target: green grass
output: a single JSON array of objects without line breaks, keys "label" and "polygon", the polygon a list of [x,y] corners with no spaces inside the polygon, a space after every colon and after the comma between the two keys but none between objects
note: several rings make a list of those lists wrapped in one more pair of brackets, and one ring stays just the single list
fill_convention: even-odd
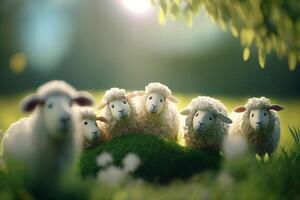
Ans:
[{"label": "green grass", "polygon": [[134,175],[149,181],[163,183],[169,182],[170,180],[178,178],[187,178],[202,171],[210,169],[215,169],[218,167],[221,157],[218,152],[203,152],[196,149],[183,147],[174,142],[158,137],[152,135],[132,134],[116,138],[101,146],[91,149],[86,150],[82,155],[79,165],[81,174],[84,176],[95,176],[99,169],[95,162],[97,156],[103,152],[107,152],[112,153],[116,165],[122,165],[122,160],[126,155],[128,153],[134,153],[138,155],[141,160],[141,165]]},{"label": "green grass", "polygon": [[[128,152],[135,152],[140,156],[143,163],[135,175],[149,181],[141,182],[132,182],[115,187],[109,187],[95,178],[85,178],[78,181],[68,180],[71,187],[61,191],[68,197],[79,197],[78,193],[83,195],[79,198],[87,199],[122,200],[128,199],[132,200],[149,199],[224,199],[279,199],[300,199],[300,129],[300,99],[271,98],[273,102],[285,106],[285,111],[280,112],[282,129],[280,147],[270,161],[260,162],[250,153],[246,154],[239,159],[230,161],[222,159],[218,161],[210,156],[217,156],[187,148],[165,140],[151,136],[132,135],[116,139],[102,146],[86,151],[82,156],[79,170],[84,177],[94,176],[98,170],[94,158],[102,151],[112,152],[116,165],[120,165],[122,157]],[[18,103],[25,95],[21,95],[0,97],[0,128],[5,131],[9,125],[23,115],[19,110]],[[20,185],[14,183],[10,175],[0,170],[0,199],[31,199],[31,195]],[[239,105],[246,103],[247,97],[218,97],[230,110]],[[195,95],[182,95],[177,95],[180,101],[178,106],[179,110],[183,109]],[[104,93],[98,92],[93,92],[98,103]],[[168,182],[171,178],[176,180],[163,185],[152,183],[156,181]],[[182,177],[188,177],[195,173],[190,179],[176,179]],[[216,170],[202,171],[205,167]]]}]

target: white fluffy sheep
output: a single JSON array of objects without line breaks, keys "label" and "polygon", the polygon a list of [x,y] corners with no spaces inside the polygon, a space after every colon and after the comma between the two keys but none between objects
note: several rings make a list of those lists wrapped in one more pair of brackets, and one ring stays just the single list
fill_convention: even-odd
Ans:
[{"label": "white fluffy sheep", "polygon": [[81,121],[82,130],[84,138],[84,141],[83,146],[86,150],[86,148],[94,147],[105,142],[106,140],[106,138],[98,123],[98,121],[101,121],[102,122],[106,120],[102,118],[104,117],[97,117],[97,116],[92,107],[84,107],[80,109]]},{"label": "white fluffy sheep", "polygon": [[179,127],[179,117],[177,109],[175,103],[179,102],[172,94],[171,90],[166,86],[160,83],[156,82],[154,83],[150,83],[145,87],[145,91],[140,91],[135,94],[141,97],[138,110],[139,116],[139,120],[140,132],[144,134],[150,134],[157,135],[176,140],[178,135]]},{"label": "white fluffy sheep", "polygon": [[21,102],[21,107],[24,113],[34,111],[30,117],[21,119],[15,123],[11,125],[5,134],[2,143],[3,156],[8,168],[15,172],[22,168],[22,174],[26,180],[26,184],[35,186],[49,184],[55,184],[65,172],[73,169],[74,160],[82,145],[80,128],[76,126],[79,122],[78,113],[73,105],[74,102],[80,106],[90,106],[93,102],[92,98],[86,93],[82,92],[78,92],[70,85],[63,81],[51,81],[39,87],[36,93],[28,96]]},{"label": "white fluffy sheep", "polygon": [[283,107],[278,105],[272,105],[269,99],[264,97],[258,98],[250,98],[245,106],[240,106],[235,109],[234,121],[230,128],[229,135],[240,135],[246,138],[250,146],[252,146],[256,152],[260,156],[264,156],[266,153],[270,155],[273,153],[278,145],[280,138],[280,124],[279,117],[276,111],[280,111],[283,110]]},{"label": "white fluffy sheep", "polygon": [[106,122],[102,127],[102,128],[108,139],[109,139],[124,135],[131,133],[137,133],[137,115],[135,105],[132,98],[135,96],[133,93],[126,93],[126,90],[117,88],[112,88],[106,91],[101,103],[98,107],[100,110],[104,108],[103,118]]},{"label": "white fluffy sheep", "polygon": [[224,138],[228,133],[229,125],[232,121],[228,116],[226,107],[218,100],[210,97],[202,96],[193,99],[189,105],[180,113],[183,115],[187,115],[186,120],[185,131],[184,136],[187,146],[191,146],[206,150],[220,151],[221,149]]}]

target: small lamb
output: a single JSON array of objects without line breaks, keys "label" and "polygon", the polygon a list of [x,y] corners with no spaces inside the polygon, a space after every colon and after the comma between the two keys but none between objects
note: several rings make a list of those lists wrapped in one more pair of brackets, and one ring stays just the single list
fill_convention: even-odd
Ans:
[{"label": "small lamb", "polygon": [[81,119],[81,124],[84,137],[84,141],[83,145],[84,149],[90,148],[102,144],[106,141],[106,137],[103,132],[99,127],[98,121],[102,122],[106,122],[106,119],[102,117],[97,117],[97,116],[92,107],[84,107],[80,109]]},{"label": "small lamb", "polygon": [[172,94],[171,90],[166,86],[160,83],[156,82],[154,83],[150,83],[145,87],[145,91],[136,92],[136,95],[141,97],[139,104],[139,124],[141,133],[157,135],[172,139],[177,140],[179,128],[179,117],[177,109],[175,105],[178,101]]},{"label": "small lamb", "polygon": [[248,142],[250,146],[252,146],[258,155],[262,157],[266,154],[271,155],[276,149],[279,143],[280,137],[280,125],[279,116],[276,111],[280,111],[284,109],[282,106],[278,105],[272,104],[268,98],[264,97],[257,98],[253,97],[255,98],[250,98],[245,106],[241,106],[234,109],[235,114],[235,118],[229,132],[230,135],[239,135],[245,137]]},{"label": "small lamb", "polygon": [[131,133],[137,133],[137,114],[136,110],[135,105],[132,99],[135,96],[134,93],[126,93],[126,90],[117,88],[112,88],[106,91],[101,103],[98,107],[100,110],[104,108],[103,118],[102,121],[107,123],[102,126],[103,130],[106,135],[108,139],[110,139]]},{"label": "small lamb", "polygon": [[51,81],[40,86],[35,94],[32,94],[23,99],[21,106],[23,112],[33,112],[31,117],[23,118],[11,125],[5,134],[2,144],[3,157],[8,168],[22,176],[28,186],[44,186],[49,184],[56,185],[64,173],[72,171],[75,159],[81,148],[81,132],[77,124],[79,124],[79,117],[77,112],[73,105],[76,104],[80,106],[91,106],[93,103],[92,97],[87,93],[83,92],[78,92],[70,85],[63,81]]},{"label": "small lamb", "polygon": [[205,150],[220,151],[225,137],[228,133],[229,125],[232,121],[228,116],[226,107],[218,100],[210,97],[202,96],[193,99],[186,109],[181,112],[182,115],[187,115],[186,121],[185,132],[184,136],[187,146],[191,146],[199,148]]}]

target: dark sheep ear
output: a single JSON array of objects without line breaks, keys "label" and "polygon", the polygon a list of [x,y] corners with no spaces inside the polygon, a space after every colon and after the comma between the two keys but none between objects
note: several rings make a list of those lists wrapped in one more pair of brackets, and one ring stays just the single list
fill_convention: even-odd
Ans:
[{"label": "dark sheep ear", "polygon": [[38,105],[43,103],[43,100],[39,97],[36,95],[32,95],[34,94],[30,95],[29,95],[24,98],[21,102],[21,110],[24,112],[32,112],[35,108]]},{"label": "dark sheep ear", "polygon": [[269,108],[269,110],[271,110],[280,111],[284,109],[285,108],[279,105],[273,104],[275,105],[271,105]]},{"label": "dark sheep ear", "polygon": [[73,101],[77,103],[80,106],[91,106],[95,103],[94,102],[92,95],[87,92],[79,92],[77,96],[73,98]]},{"label": "dark sheep ear", "polygon": [[241,106],[236,108],[235,107],[234,112],[240,113],[243,112],[247,110],[244,106]]}]

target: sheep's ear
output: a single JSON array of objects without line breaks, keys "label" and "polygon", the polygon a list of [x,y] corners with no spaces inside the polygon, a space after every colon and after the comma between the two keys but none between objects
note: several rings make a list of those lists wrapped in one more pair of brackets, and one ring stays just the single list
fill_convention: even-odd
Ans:
[{"label": "sheep's ear", "polygon": [[279,105],[273,104],[275,105],[271,105],[269,108],[269,110],[271,110],[280,111],[284,109],[285,108]]},{"label": "sheep's ear", "polygon": [[21,110],[24,112],[30,112],[34,110],[36,106],[43,103],[44,102],[43,99],[42,99],[36,95],[29,95],[25,97],[21,102]]},{"label": "sheep's ear", "polygon": [[182,115],[188,115],[192,112],[188,109],[189,108],[185,109],[179,113]]},{"label": "sheep's ear", "polygon": [[174,96],[171,95],[167,97],[167,99],[174,103],[178,103],[179,102],[177,98]]},{"label": "sheep's ear", "polygon": [[221,119],[221,121],[225,122],[226,123],[231,124],[232,122],[232,120],[230,118],[225,115],[221,113],[217,113],[217,117]]},{"label": "sheep's ear", "polygon": [[98,116],[96,120],[99,121],[103,122],[104,123],[109,123],[109,120],[102,116],[99,116],[99,118]]},{"label": "sheep's ear", "polygon": [[97,108],[97,109],[102,110],[107,104],[108,103],[104,101],[98,105]]},{"label": "sheep's ear", "polygon": [[94,103],[93,96],[87,92],[81,91],[80,93],[79,91],[77,96],[73,98],[73,101],[77,103],[80,106],[92,106]]},{"label": "sheep's ear", "polygon": [[240,113],[243,112],[247,110],[244,106],[241,106],[236,108],[235,107],[234,112]]}]

